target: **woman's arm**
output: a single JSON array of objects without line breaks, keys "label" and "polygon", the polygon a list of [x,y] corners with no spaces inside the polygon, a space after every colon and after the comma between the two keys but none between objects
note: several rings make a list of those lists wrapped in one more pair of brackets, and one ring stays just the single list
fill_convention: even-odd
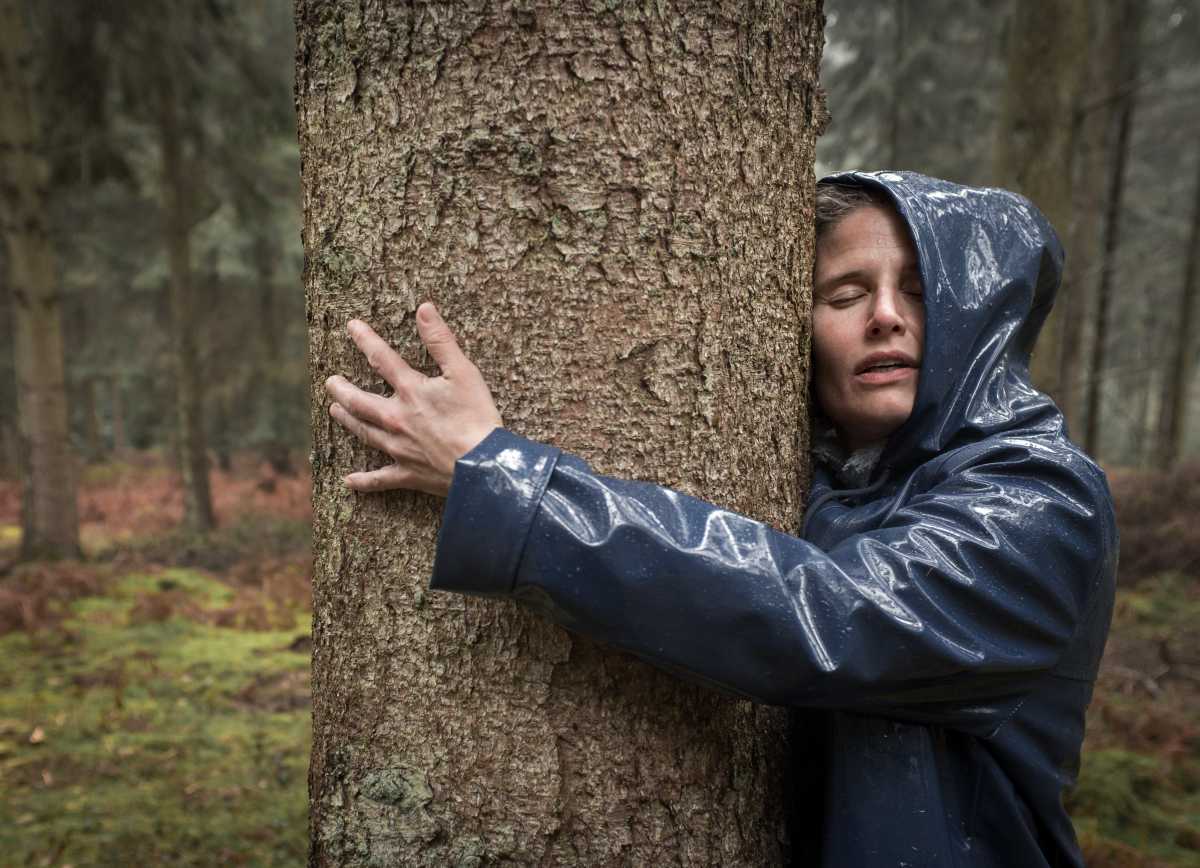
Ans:
[{"label": "woman's arm", "polygon": [[448,496],[433,577],[434,589],[518,598],[572,629],[597,637],[679,673],[767,702],[860,709],[977,729],[1002,720],[1033,682],[1049,671],[1089,680],[1108,618],[1116,556],[1115,526],[1107,489],[1099,470],[1076,452],[1017,438],[961,449],[941,464],[941,477],[871,532],[850,537],[828,552],[747,518],[668,489],[595,475],[582,460],[505,431],[486,385],[432,305],[418,308],[417,329],[443,375],[428,378],[413,370],[364,323],[352,322],[349,332],[373,365],[396,390],[387,398],[363,392],[338,376],[328,381],[334,419],[394,461],[382,469],[347,476],[347,485],[363,492],[405,487]]},{"label": "woman's arm", "polygon": [[914,497],[874,532],[851,537],[829,552],[739,515],[658,486],[597,476],[581,460],[499,429],[458,462],[441,530],[432,588],[522,599],[565,626],[608,642],[666,667],[764,702],[867,710],[948,724],[988,728],[1011,709],[1034,679],[1059,667],[1078,630],[1092,618],[1106,618],[1115,556],[1115,532],[1102,479],[1087,461],[1069,454],[1044,454],[1025,442],[975,447],[931,491]]}]

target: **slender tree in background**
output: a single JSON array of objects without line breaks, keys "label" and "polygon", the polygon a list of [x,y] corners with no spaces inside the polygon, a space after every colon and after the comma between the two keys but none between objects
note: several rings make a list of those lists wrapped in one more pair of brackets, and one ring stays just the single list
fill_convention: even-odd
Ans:
[{"label": "slender tree in background", "polygon": [[1196,360],[1196,343],[1194,332],[1196,317],[1196,297],[1200,292],[1200,191],[1200,156],[1196,162],[1195,192],[1188,243],[1175,323],[1174,345],[1171,360],[1165,373],[1158,428],[1158,463],[1160,467],[1170,467],[1178,461],[1182,451],[1184,428],[1188,413],[1188,398]]},{"label": "slender tree in background", "polygon": [[906,37],[905,0],[893,0],[891,12],[893,20],[892,49],[894,53],[894,69],[890,78],[892,91],[891,95],[887,129],[887,167],[894,169],[907,168],[901,161],[902,125],[906,99],[909,95],[904,75],[906,58],[906,53],[909,47]]},{"label": "slender tree in background", "polygon": [[35,90],[29,78],[33,63],[33,52],[18,0],[0,0],[0,232],[6,245],[7,281],[13,307],[13,336],[22,462],[24,474],[22,557],[76,556],[79,552],[75,465],[68,443],[68,422],[59,274],[47,227],[47,185],[50,179],[35,102]]},{"label": "slender tree in background", "polygon": [[490,382],[509,427],[582,454],[604,472],[657,480],[794,530],[803,480],[814,142],[823,113],[816,83],[822,20],[818,3],[682,3],[599,6],[544,2],[402,7],[299,0],[297,71],[314,440],[314,745],[310,769],[311,865],[582,864],[783,865],[784,714],[719,695],[568,634],[516,606],[427,592],[440,502],[410,493],[358,496],[341,486],[342,474],[378,459],[330,424],[322,384],[335,371],[364,383],[372,377],[343,330],[350,316],[364,317],[417,361],[413,311],[423,298],[435,299]]},{"label": "slender tree in background", "polygon": [[163,207],[165,218],[163,229],[169,269],[169,298],[175,395],[176,449],[183,487],[186,526],[197,532],[206,532],[215,526],[209,479],[209,468],[203,411],[203,398],[196,342],[197,308],[194,296],[191,234],[196,219],[195,188],[199,166],[189,160],[181,118],[180,96],[171,69],[165,67],[154,84],[161,160]]},{"label": "slender tree in background", "polygon": [[1119,43],[1117,80],[1120,84],[1116,123],[1116,131],[1106,200],[1099,279],[1096,295],[1092,350],[1089,368],[1087,425],[1083,446],[1093,456],[1099,455],[1101,426],[1103,421],[1102,388],[1105,373],[1109,317],[1113,281],[1119,247],[1125,175],[1129,156],[1132,122],[1137,92],[1135,85],[1140,67],[1141,0],[1122,0],[1117,27]]},{"label": "slender tree in background", "polygon": [[1065,236],[1067,255],[1062,292],[1057,303],[1061,325],[1057,400],[1073,433],[1084,431],[1086,386],[1085,321],[1097,281],[1105,186],[1097,181],[1105,176],[1112,143],[1112,132],[1127,82],[1121,82],[1120,39],[1115,12],[1106,4],[1089,4],[1089,50],[1085,84],[1073,113],[1075,152],[1072,162],[1072,217]]},{"label": "slender tree in background", "polygon": [[[993,174],[997,185],[1026,194],[1045,214],[1065,240],[1072,223],[1072,160],[1074,153],[1075,114],[1088,60],[1088,12],[1086,0],[1014,0],[1008,35],[1007,79],[994,151]],[[1062,319],[1055,307],[1043,328],[1030,365],[1034,384],[1058,399],[1059,395],[1060,354],[1063,350]]]}]

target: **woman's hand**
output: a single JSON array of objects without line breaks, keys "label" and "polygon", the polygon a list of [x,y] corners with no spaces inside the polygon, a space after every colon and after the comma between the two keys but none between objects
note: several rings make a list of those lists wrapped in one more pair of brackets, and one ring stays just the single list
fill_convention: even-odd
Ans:
[{"label": "woman's hand", "polygon": [[378,470],[351,473],[343,479],[350,489],[367,492],[401,488],[414,489],[444,497],[449,491],[455,462],[472,449],[503,422],[479,371],[462,352],[453,334],[430,301],[418,307],[416,317],[421,340],[443,373],[439,378],[426,377],[409,366],[398,354],[363,321],[351,320],[346,328],[373,368],[391,385],[395,393],[387,398],[361,390],[339,375],[330,376],[324,387],[333,400],[329,412],[334,419],[363,442],[387,454],[395,462]]}]

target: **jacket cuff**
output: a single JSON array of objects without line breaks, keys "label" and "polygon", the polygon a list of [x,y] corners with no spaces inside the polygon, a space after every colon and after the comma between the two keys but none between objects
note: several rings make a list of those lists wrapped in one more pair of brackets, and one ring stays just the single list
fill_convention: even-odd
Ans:
[{"label": "jacket cuff", "polygon": [[556,448],[528,440],[502,428],[496,428],[476,447],[456,462],[439,532],[430,589],[480,595],[506,596],[512,589],[518,564],[536,513],[561,451]]}]

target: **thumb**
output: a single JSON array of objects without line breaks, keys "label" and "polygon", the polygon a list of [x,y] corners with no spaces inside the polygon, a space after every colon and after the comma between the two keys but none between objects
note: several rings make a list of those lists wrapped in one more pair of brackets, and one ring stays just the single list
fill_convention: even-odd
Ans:
[{"label": "thumb", "polygon": [[426,302],[418,307],[416,315],[418,331],[423,343],[443,373],[452,372],[469,362],[459,347],[454,335],[432,302]]}]

